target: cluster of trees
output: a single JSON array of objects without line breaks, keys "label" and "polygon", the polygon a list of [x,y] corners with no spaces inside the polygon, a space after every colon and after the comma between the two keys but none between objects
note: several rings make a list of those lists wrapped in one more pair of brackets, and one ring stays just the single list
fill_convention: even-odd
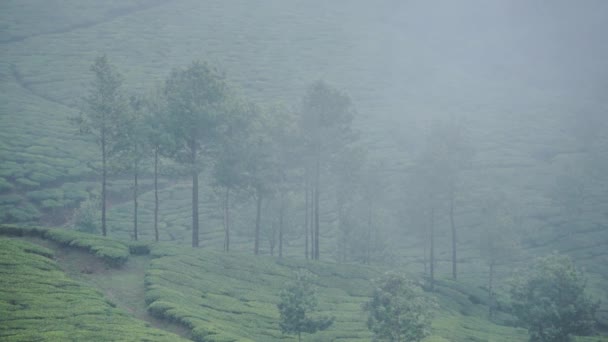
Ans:
[{"label": "cluster of trees", "polygon": [[213,177],[214,186],[222,191],[223,224],[225,229],[224,250],[230,250],[231,202],[236,194],[255,200],[254,255],[260,253],[262,208],[265,201],[272,199],[278,203],[278,255],[283,255],[283,236],[287,213],[287,200],[295,191],[305,196],[304,235],[306,243],[305,254],[307,258],[320,259],[320,200],[324,190],[322,179],[345,151],[349,150],[356,139],[352,126],[354,111],[350,98],[322,81],[318,81],[309,86],[303,98],[301,109],[296,114],[283,106],[261,106],[238,96],[230,87],[224,74],[206,63],[194,62],[186,68],[173,70],[162,85],[146,96],[126,96],[121,75],[104,55],[96,59],[91,68],[95,76],[88,95],[85,99],[86,108],[76,120],[81,132],[92,135],[98,144],[101,162],[99,169],[101,177],[101,231],[104,236],[108,234],[106,214],[107,193],[106,189],[109,170],[130,173],[133,178],[133,239],[138,240],[138,180],[144,168],[153,165],[155,202],[154,215],[155,239],[159,240],[158,223],[159,204],[158,196],[159,161],[163,158],[173,160],[192,178],[192,247],[199,247],[199,176],[205,167]]}]

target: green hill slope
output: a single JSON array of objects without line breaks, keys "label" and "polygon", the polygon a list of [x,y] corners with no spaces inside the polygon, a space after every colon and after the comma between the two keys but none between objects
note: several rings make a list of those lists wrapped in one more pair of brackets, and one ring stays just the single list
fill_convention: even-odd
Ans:
[{"label": "green hill slope", "polygon": [[131,341],[174,341],[181,340],[179,336],[149,327],[146,323],[133,318],[123,311],[116,308],[96,290],[69,279],[52,259],[53,252],[49,249],[25,242],[2,238],[0,242],[0,338],[4,341],[32,341],[37,340],[48,341],[53,340],[60,341],[114,341],[118,340]]}]

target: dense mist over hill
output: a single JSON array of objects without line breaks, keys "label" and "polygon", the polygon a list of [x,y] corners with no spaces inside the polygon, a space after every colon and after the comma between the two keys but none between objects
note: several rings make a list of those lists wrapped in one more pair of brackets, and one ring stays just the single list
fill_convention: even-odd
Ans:
[{"label": "dense mist over hill", "polygon": [[[0,222],[2,235],[31,235],[52,243],[83,246],[103,257],[96,244],[110,243],[126,264],[155,281],[153,300],[140,301],[141,310],[189,326],[188,338],[219,334],[229,340],[260,340],[267,330],[272,341],[284,338],[274,324],[277,296],[293,269],[305,268],[320,277],[317,285],[336,292],[337,332],[319,332],[322,340],[350,340],[343,335],[354,325],[353,340],[370,340],[359,308],[372,289],[371,280],[387,271],[405,272],[437,296],[441,314],[428,341],[449,341],[451,319],[462,327],[473,324],[477,340],[521,340],[526,332],[516,329],[518,302],[509,292],[513,277],[531,268],[533,258],[548,257],[534,266],[568,262],[550,253],[566,254],[585,274],[592,299],[603,301],[597,313],[599,332],[607,332],[608,234],[608,2],[601,0],[430,1],[212,0],[83,0],[13,0],[0,2]],[[172,289],[183,285],[203,299],[207,294],[198,279],[163,283],[161,273],[173,268],[190,275],[193,263],[212,275],[207,285],[223,298],[210,302],[212,320],[227,331],[225,336],[182,313],[170,317],[169,311],[183,309]],[[252,284],[270,284],[255,296],[221,292],[222,281],[248,282],[222,273],[220,264],[233,271],[248,263],[250,253],[262,258]],[[241,295],[241,303],[260,302],[262,306],[242,310],[255,315],[245,325],[254,332],[243,336],[224,307]],[[72,237],[72,230],[105,235],[118,241],[104,242]],[[327,268],[319,261],[354,267],[326,279]],[[34,259],[23,245],[9,247],[26,263]],[[146,261],[126,261],[129,255],[138,260],[139,247],[152,255]],[[464,329],[455,333],[457,342],[469,337]],[[50,233],[24,227],[30,225],[50,227]],[[66,235],[53,236],[54,227],[70,230]],[[344,286],[352,278],[360,282],[356,290]],[[253,329],[261,321],[267,329]]]}]

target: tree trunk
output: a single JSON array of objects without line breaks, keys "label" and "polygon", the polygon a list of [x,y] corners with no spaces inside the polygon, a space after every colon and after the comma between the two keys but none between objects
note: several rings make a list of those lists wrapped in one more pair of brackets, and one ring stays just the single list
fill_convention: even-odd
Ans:
[{"label": "tree trunk", "polygon": [[304,224],[305,242],[305,259],[308,260],[309,258],[309,200],[309,189],[310,185],[308,172],[306,172],[305,179],[305,220]]},{"label": "tree trunk", "polygon": [[154,216],[154,223],[155,241],[157,242],[159,241],[158,220],[159,207],[158,190],[158,162],[159,156],[158,145],[155,149],[154,170],[154,195],[155,199]]},{"label": "tree trunk", "polygon": [[254,254],[257,255],[259,254],[259,242],[260,234],[261,216],[262,198],[261,191],[257,189],[256,194],[256,214],[255,233],[254,250]]},{"label": "tree trunk", "polygon": [[281,199],[279,215],[279,247],[278,255],[281,259],[283,255],[283,233],[284,227],[285,205],[285,194],[281,192]]},{"label": "tree trunk", "polygon": [[450,194],[450,208],[449,212],[451,229],[452,235],[452,278],[457,281],[457,235],[456,228],[454,220],[454,189],[451,189]]},{"label": "tree trunk", "polygon": [[316,160],[315,177],[315,186],[314,198],[315,196],[314,205],[314,227],[315,233],[314,244],[315,254],[314,259],[318,261],[320,257],[319,244],[319,235],[320,231],[319,212],[320,188],[320,158],[319,153]]},{"label": "tree trunk", "polygon": [[493,318],[494,308],[494,302],[493,283],[494,265],[494,261],[491,261],[489,265],[489,274],[488,287],[489,307],[489,318]]},{"label": "tree trunk", "polygon": [[192,247],[199,247],[199,222],[198,193],[198,171],[196,163],[196,142],[192,141],[191,145],[192,177],[193,180],[192,185]]},{"label": "tree trunk", "polygon": [[364,263],[366,264],[370,264],[371,260],[371,241],[372,227],[373,211],[372,206],[373,208],[373,203],[370,196],[370,199],[368,205],[369,206],[368,211],[368,227],[366,237],[367,241],[366,242],[365,259]]},{"label": "tree trunk", "polygon": [[101,131],[101,137],[102,159],[102,184],[101,195],[102,209],[101,215],[102,235],[107,237],[106,220],[106,179],[107,175],[106,146],[106,138],[105,125]]},{"label": "tree trunk", "polygon": [[310,258],[314,261],[316,253],[315,250],[315,243],[314,245],[315,237],[314,223],[315,207],[315,199],[314,192],[315,194],[314,184],[311,184],[310,195],[311,196],[310,201],[310,216],[309,220],[310,226],[310,246],[311,254]]},{"label": "tree trunk", "polygon": [[225,252],[229,252],[230,244],[230,211],[229,213],[230,207],[230,198],[229,194],[230,194],[229,190],[230,190],[227,186],[225,189],[223,208],[224,208],[224,225],[225,233],[224,250]]},{"label": "tree trunk", "polygon": [[434,291],[434,269],[435,263],[434,242],[434,208],[431,208],[430,217],[430,285],[431,291]]},{"label": "tree trunk", "polygon": [[133,224],[133,228],[134,240],[137,241],[138,239],[138,166],[136,161],[134,164],[134,175],[133,196],[134,203]]}]

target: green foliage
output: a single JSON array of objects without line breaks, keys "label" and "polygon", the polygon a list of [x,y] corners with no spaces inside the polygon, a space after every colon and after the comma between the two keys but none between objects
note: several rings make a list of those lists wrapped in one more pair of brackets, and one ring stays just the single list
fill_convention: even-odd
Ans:
[{"label": "green foliage", "polygon": [[99,233],[101,225],[100,218],[100,208],[101,206],[98,197],[91,197],[86,200],[80,203],[80,207],[74,211],[73,218],[73,225],[75,229],[81,232],[90,233]]},{"label": "green foliage", "polygon": [[583,335],[590,333],[596,321],[594,316],[599,305],[585,294],[586,281],[568,256],[552,255],[538,259],[526,275],[515,279],[511,289],[513,312],[517,317],[522,325],[528,329],[530,341],[551,342],[564,342],[571,341],[571,334]]},{"label": "green foliage", "polygon": [[166,109],[169,114],[166,126],[176,146],[183,148],[173,155],[178,162],[192,164],[199,153],[203,152],[204,148],[213,143],[218,136],[218,128],[222,119],[224,104],[228,96],[228,88],[223,73],[203,62],[194,62],[185,69],[174,69],[165,83]]},{"label": "green foliage", "polygon": [[420,287],[410,280],[400,275],[389,273],[378,280],[371,299],[363,307],[368,314],[368,327],[374,334],[374,341],[389,341],[394,342],[407,341],[418,342],[430,334],[431,323],[435,306],[435,301],[426,296]]},{"label": "green foliage", "polygon": [[99,292],[70,279],[62,272],[57,264],[51,259],[53,252],[43,247],[29,243],[12,239],[0,239],[0,314],[0,341],[66,341],[70,340],[89,341],[179,341],[180,337],[151,327],[110,304]]},{"label": "green foliage", "polygon": [[277,305],[280,315],[280,320],[279,325],[282,333],[297,334],[300,340],[301,333],[313,334],[326,329],[333,325],[334,317],[323,317],[313,318],[309,315],[316,310],[318,303],[317,304],[316,290],[312,282],[312,276],[310,272],[303,270],[299,270],[295,275],[295,280],[287,284],[280,294],[280,301]]}]

